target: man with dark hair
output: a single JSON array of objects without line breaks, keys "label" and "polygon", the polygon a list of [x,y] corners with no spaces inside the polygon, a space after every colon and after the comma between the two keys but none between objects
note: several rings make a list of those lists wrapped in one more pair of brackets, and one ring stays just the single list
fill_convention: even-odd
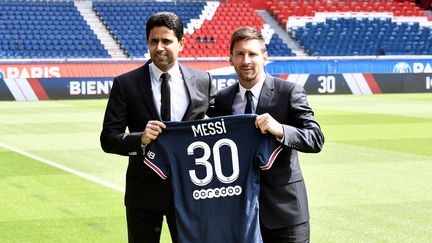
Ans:
[{"label": "man with dark hair", "polygon": [[148,242],[155,243],[160,241],[163,216],[166,216],[171,235],[172,241],[177,243],[177,235],[175,223],[172,190],[170,180],[163,181],[143,163],[145,150],[145,146],[154,140],[166,125],[161,121],[181,121],[201,119],[207,111],[210,101],[216,93],[216,89],[213,84],[209,73],[193,69],[183,65],[177,61],[179,53],[182,51],[184,43],[183,34],[183,23],[177,15],[167,12],[162,12],[150,16],[146,24],[146,36],[149,46],[151,60],[138,68],[115,78],[107,105],[100,139],[102,148],[105,152],[129,156],[129,162],[126,177],[126,186],[125,201],[129,242]]},{"label": "man with dark hair", "polygon": [[146,23],[146,37],[149,41],[149,37],[153,28],[156,27],[160,27],[164,26],[173,31],[175,36],[179,40],[183,40],[184,30],[184,26],[181,20],[176,14],[169,12],[161,12],[153,15],[149,17]]},{"label": "man with dark hair", "polygon": [[304,89],[298,85],[272,76],[266,73],[264,69],[265,63],[268,59],[264,38],[260,32],[250,27],[236,29],[231,38],[229,61],[237,73],[239,82],[232,85],[220,91],[216,97],[214,106],[208,112],[209,116],[214,116],[249,113],[258,113],[255,123],[256,127],[260,129],[262,133],[270,133],[276,136],[283,146],[282,150],[270,170],[260,172],[260,227],[264,243],[309,242],[310,231],[309,226],[309,215],[305,184],[303,178],[298,159],[297,151],[311,153],[316,153],[321,151],[324,142],[324,138],[319,125],[314,118],[314,114],[307,101]]}]

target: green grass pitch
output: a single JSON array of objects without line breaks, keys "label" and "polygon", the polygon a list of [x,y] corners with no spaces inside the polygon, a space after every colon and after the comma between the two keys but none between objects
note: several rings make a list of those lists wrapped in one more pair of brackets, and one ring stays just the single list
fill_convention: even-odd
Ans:
[{"label": "green grass pitch", "polygon": [[[431,242],[432,235],[432,94],[399,94],[362,96],[346,95],[324,96],[309,96],[309,101],[326,137],[326,142],[323,151],[318,154],[301,154],[301,163],[308,191],[311,215],[311,242]],[[104,153],[99,147],[99,137],[106,100],[70,100],[65,101],[15,102],[0,102],[0,242],[127,242],[126,225],[122,191],[128,158]],[[162,242],[169,242],[169,234],[165,225],[162,235]],[[46,161],[69,168],[73,173],[48,165]],[[87,178],[98,178],[98,183]]]}]

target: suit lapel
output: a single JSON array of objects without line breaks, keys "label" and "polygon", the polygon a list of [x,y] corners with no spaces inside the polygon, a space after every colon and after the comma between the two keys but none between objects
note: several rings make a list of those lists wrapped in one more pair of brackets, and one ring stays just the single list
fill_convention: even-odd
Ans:
[{"label": "suit lapel", "polygon": [[239,91],[239,82],[238,82],[230,87],[229,88],[231,89],[227,98],[227,99],[223,101],[226,102],[224,101],[228,102],[221,107],[226,107],[228,110],[229,108],[228,115],[232,115],[233,113],[233,107],[234,101],[236,96]]},{"label": "suit lapel", "polygon": [[266,110],[272,99],[274,95],[274,78],[266,73],[266,77],[261,91],[256,110],[256,114],[261,114]]},{"label": "suit lapel", "polygon": [[161,119],[158,112],[155,107],[154,99],[151,84],[151,78],[149,69],[149,65],[152,61],[148,61],[143,67],[142,69],[142,73],[138,78],[138,83],[140,92],[143,94],[142,96],[144,100],[144,103],[149,112],[151,116],[151,119],[156,120],[161,120]]},{"label": "suit lapel", "polygon": [[216,112],[218,116],[225,115],[232,115],[233,113],[233,108],[234,100],[236,96],[239,91],[239,82],[236,82],[236,83],[223,89],[220,93],[216,99],[216,103],[217,107]]},{"label": "suit lapel", "polygon": [[193,102],[197,99],[194,98],[197,96],[197,89],[194,87],[196,86],[195,75],[187,68],[181,64],[179,64],[180,68],[186,88],[189,100],[189,104],[185,113],[182,119],[183,121],[190,117],[191,116],[192,108],[194,106]]}]

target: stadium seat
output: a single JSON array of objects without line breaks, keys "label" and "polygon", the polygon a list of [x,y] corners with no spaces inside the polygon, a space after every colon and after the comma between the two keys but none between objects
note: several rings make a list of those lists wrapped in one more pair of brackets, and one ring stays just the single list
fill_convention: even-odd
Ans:
[{"label": "stadium seat", "polygon": [[125,50],[128,55],[133,58],[136,57],[141,59],[147,51],[147,43],[145,33],[145,22],[151,14],[161,11],[171,11],[180,16],[185,26],[191,22],[191,19],[198,19],[205,5],[205,2],[136,2],[130,1],[132,2],[93,2],[93,9],[111,32],[117,41]]},{"label": "stadium seat", "polygon": [[293,36],[305,49],[311,56],[316,56],[381,55],[413,55],[420,53],[432,54],[429,47],[426,43],[425,39],[432,38],[432,28],[422,27],[417,23],[402,23],[392,22],[390,18],[386,19],[380,18],[366,19],[348,18],[327,19],[322,23],[309,23],[295,30]]},{"label": "stadium seat", "polygon": [[[2,44],[2,48],[8,48],[12,53],[6,52],[7,58],[66,58],[69,57],[62,46],[69,45],[68,49],[79,50],[83,48],[80,39],[86,39],[93,40],[88,44],[95,45],[100,49],[104,48],[82,17],[72,2],[51,1],[29,2],[25,1],[21,2],[6,1],[1,3],[3,20],[7,23],[5,27],[0,30],[5,33],[6,38],[11,39],[15,44],[14,48]],[[89,51],[87,55],[92,57],[103,58],[111,57],[106,53]],[[69,38],[72,36],[79,38]],[[74,40],[69,42],[70,39]]]}]

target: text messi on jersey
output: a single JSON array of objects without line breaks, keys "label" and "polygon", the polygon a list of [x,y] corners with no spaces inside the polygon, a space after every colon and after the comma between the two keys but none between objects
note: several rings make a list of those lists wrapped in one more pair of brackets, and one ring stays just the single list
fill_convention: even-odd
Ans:
[{"label": "text messi on jersey", "polygon": [[219,121],[211,122],[194,125],[191,126],[192,132],[193,130],[194,137],[201,136],[208,136],[218,134],[222,134],[227,132],[225,127],[224,118]]}]

